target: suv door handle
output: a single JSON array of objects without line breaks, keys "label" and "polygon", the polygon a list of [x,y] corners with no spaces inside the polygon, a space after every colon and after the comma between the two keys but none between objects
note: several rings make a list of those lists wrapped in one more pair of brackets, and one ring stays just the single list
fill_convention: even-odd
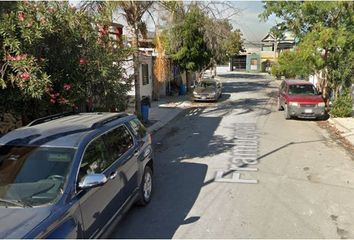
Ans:
[{"label": "suv door handle", "polygon": [[136,156],[139,154],[139,149],[138,149],[134,151],[133,155]]},{"label": "suv door handle", "polygon": [[115,179],[117,175],[117,171],[113,172],[112,172],[109,177],[110,180]]}]

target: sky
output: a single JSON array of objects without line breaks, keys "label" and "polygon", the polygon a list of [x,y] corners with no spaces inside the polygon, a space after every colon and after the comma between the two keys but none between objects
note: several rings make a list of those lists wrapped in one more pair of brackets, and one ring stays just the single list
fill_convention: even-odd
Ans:
[{"label": "sky", "polygon": [[232,3],[241,10],[240,14],[232,17],[231,22],[234,27],[240,29],[243,34],[243,36],[247,41],[254,42],[260,42],[267,34],[272,26],[275,25],[275,18],[271,17],[267,22],[260,21],[258,15],[263,12],[263,3],[260,1],[233,1]]},{"label": "sky", "polygon": [[[260,42],[267,34],[272,26],[275,25],[275,18],[271,16],[267,22],[261,21],[258,16],[260,14],[263,12],[263,3],[260,1],[233,1],[231,0],[230,3],[236,8],[241,11],[237,15],[233,15],[230,19],[230,21],[235,29],[240,29],[246,42]],[[228,14],[234,12],[231,10],[228,11],[227,7],[220,7],[221,9],[226,8],[222,11],[223,13],[220,17],[226,18]],[[149,31],[153,31],[154,29],[152,20],[147,19],[147,24]],[[223,5],[223,1],[219,0],[213,1],[217,3],[221,6]],[[207,3],[211,1],[209,1],[203,1]],[[187,3],[190,1],[184,1]]]},{"label": "sky", "polygon": [[[246,1],[237,1],[229,0],[233,6],[240,10],[240,13],[231,17],[231,22],[235,30],[236,29],[240,29],[246,42],[260,42],[267,34],[272,26],[275,25],[275,18],[271,17],[267,22],[260,21],[258,15],[263,12],[263,4],[260,0]],[[151,19],[147,19],[147,26],[149,31],[154,31],[154,24]],[[120,16],[115,15],[114,20],[124,25],[124,19]],[[72,4],[78,4],[79,0],[68,0]],[[224,1],[218,0],[215,3],[221,3]]]}]

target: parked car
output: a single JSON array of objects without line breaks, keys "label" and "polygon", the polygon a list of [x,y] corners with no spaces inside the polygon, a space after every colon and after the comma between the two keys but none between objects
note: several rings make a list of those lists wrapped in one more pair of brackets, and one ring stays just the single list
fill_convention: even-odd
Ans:
[{"label": "parked car", "polygon": [[220,97],[222,94],[222,85],[221,81],[218,80],[213,78],[208,78],[200,81],[195,88],[193,92],[193,95],[194,101],[217,101]]},{"label": "parked car", "polygon": [[111,228],[130,207],[135,202],[145,206],[151,200],[153,163],[152,156],[151,138],[144,127],[135,116],[122,113],[87,113],[71,114],[54,115],[36,120],[24,127],[13,131],[0,138],[0,238],[90,238],[105,237]]},{"label": "parked car", "polygon": [[314,119],[319,118],[323,118],[325,115],[325,103],[321,95],[317,91],[314,85],[308,81],[302,80],[286,80],[281,83],[279,90],[278,101],[278,110],[284,110],[285,119],[289,119],[294,117],[303,118],[310,118]]}]

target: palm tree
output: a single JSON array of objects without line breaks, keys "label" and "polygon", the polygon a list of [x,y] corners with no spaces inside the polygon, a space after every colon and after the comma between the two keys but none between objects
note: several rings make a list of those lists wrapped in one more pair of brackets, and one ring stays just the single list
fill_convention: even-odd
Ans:
[{"label": "palm tree", "polygon": [[132,45],[134,49],[133,55],[134,69],[134,74],[135,96],[135,108],[136,114],[141,114],[141,107],[140,103],[141,99],[140,92],[139,69],[140,64],[139,63],[139,34],[140,32],[143,36],[146,35],[146,24],[142,20],[143,15],[145,14],[152,5],[154,1],[122,1],[118,2],[113,2],[123,11],[123,15],[126,21],[129,26],[133,31],[133,40]]},{"label": "palm tree", "polygon": [[152,1],[131,1],[88,1],[83,4],[83,8],[91,12],[95,12],[103,14],[110,21],[112,21],[112,15],[113,11],[120,9],[128,25],[132,29],[133,37],[132,46],[134,50],[133,52],[134,74],[135,98],[135,108],[136,114],[141,114],[141,107],[140,103],[141,99],[140,91],[139,70],[139,34],[145,37],[146,33],[146,25],[142,18],[143,18],[144,14],[149,10],[154,2]]}]

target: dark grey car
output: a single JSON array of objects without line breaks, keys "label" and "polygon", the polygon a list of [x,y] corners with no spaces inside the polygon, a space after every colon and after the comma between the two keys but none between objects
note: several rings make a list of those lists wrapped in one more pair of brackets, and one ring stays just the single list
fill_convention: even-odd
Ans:
[{"label": "dark grey car", "polygon": [[194,101],[217,101],[220,97],[222,93],[222,85],[220,81],[216,79],[210,78],[206,78],[208,79],[204,79],[198,83],[193,92],[193,97]]},{"label": "dark grey car", "polygon": [[145,128],[135,116],[122,113],[63,113],[35,120],[27,126],[15,130],[5,135],[0,138],[0,238],[12,239],[27,238],[31,239],[46,238],[53,239],[57,238],[64,239],[91,238],[106,237],[109,232],[134,202],[143,205],[149,204],[151,197],[153,186],[152,176],[153,168],[151,137]]}]

